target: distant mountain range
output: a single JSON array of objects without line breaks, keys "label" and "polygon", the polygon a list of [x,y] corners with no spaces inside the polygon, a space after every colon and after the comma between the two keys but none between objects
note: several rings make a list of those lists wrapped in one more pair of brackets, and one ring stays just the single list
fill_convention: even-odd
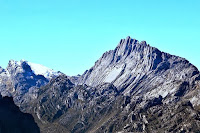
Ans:
[{"label": "distant mountain range", "polygon": [[48,83],[50,79],[58,76],[62,73],[61,72],[57,72],[53,71],[53,70],[41,65],[32,63],[24,60],[18,61],[10,60],[6,69],[4,69],[0,67],[0,91],[3,96],[13,96],[15,103],[20,106],[21,102],[25,102],[23,97],[25,97],[25,95],[30,95],[32,96],[28,97],[29,99],[33,97],[35,96],[30,94],[33,92],[31,91],[36,91],[37,89],[35,88],[38,88]]},{"label": "distant mountain range", "polygon": [[56,72],[48,68],[38,64],[31,63],[25,60],[17,61],[10,60],[6,69],[0,68],[0,91],[3,96],[12,96],[16,105],[24,112],[32,114],[42,133],[65,133],[69,132],[78,133],[87,132],[91,133],[114,132],[124,133],[129,132],[144,132],[157,133],[178,132],[182,133],[187,132],[200,132],[200,81],[200,75],[198,69],[188,61],[183,58],[165,53],[151,46],[144,41],[141,42],[128,36],[126,39],[121,39],[119,43],[115,49],[105,52],[100,59],[96,61],[93,67],[86,71],[82,75],[74,76],[68,76],[60,72]]}]

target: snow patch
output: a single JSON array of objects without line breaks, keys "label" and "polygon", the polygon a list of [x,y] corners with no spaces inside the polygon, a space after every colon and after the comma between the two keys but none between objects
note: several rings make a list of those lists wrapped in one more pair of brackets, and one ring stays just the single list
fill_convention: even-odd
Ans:
[{"label": "snow patch", "polygon": [[43,75],[45,78],[50,79],[53,77],[60,75],[59,74],[59,72],[54,71],[54,70],[49,68],[42,65],[29,62],[26,63],[31,67],[32,71],[36,74],[34,75]]}]

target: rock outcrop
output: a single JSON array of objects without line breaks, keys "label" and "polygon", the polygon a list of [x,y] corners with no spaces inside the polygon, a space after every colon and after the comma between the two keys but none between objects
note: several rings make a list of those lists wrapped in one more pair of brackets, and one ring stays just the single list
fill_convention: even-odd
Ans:
[{"label": "rock outcrop", "polygon": [[20,65],[23,67],[14,67],[9,65],[7,69],[0,69],[1,81],[1,93],[13,96],[20,109],[27,113],[31,113],[40,127],[42,133],[71,133],[88,132],[92,133],[113,132],[167,132],[200,132],[200,104],[199,100],[200,96],[200,75],[198,69],[188,61],[183,58],[163,52],[151,46],[144,41],[140,42],[138,40],[128,37],[121,40],[115,49],[104,53],[100,59],[96,61],[94,66],[81,75],[71,77],[61,74],[54,77],[49,80],[43,76],[32,73],[30,67],[25,63]]},{"label": "rock outcrop", "polygon": [[[57,76],[62,73],[56,72],[58,73],[50,73],[51,75],[44,73],[44,75],[42,75],[43,73],[41,75],[35,72],[34,71],[33,66],[31,66],[29,62],[22,60],[20,62],[12,60],[10,60],[6,69],[4,69],[0,67],[0,91],[3,96],[11,96],[14,98],[14,102],[19,106],[24,102],[28,102],[32,99],[36,98],[37,96],[31,94],[35,91],[37,91],[37,87],[38,88],[48,83],[50,79]],[[25,99],[24,95],[29,95],[29,99]],[[36,65],[34,63],[34,69]],[[40,71],[42,71],[40,67]],[[46,76],[48,75],[49,77]]]}]

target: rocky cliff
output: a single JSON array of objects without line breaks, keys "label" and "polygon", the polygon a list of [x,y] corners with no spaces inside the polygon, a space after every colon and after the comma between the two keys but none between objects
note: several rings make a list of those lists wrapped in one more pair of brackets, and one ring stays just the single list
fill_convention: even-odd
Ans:
[{"label": "rocky cliff", "polygon": [[[200,132],[200,108],[199,103],[200,77],[198,69],[188,61],[183,58],[163,52],[151,46],[144,41],[140,42],[138,40],[129,37],[121,40],[115,49],[104,53],[100,59],[95,62],[94,66],[81,75],[71,77],[61,74],[49,79],[39,75],[33,75],[33,79],[29,81],[30,67],[23,67],[23,72],[19,74],[14,73],[22,70],[14,69],[1,70],[1,75],[8,72],[15,78],[8,78],[12,81],[11,87],[2,77],[2,82],[1,93],[6,94],[11,94],[15,99],[19,96],[21,100],[16,100],[21,109],[25,112],[32,113],[42,132],[57,133],[61,133],[72,132],[76,133],[81,132],[100,132],[98,133],[107,132],[177,132],[183,133],[186,132]],[[22,95],[17,95],[16,90],[20,90]],[[22,78],[21,74],[27,75]],[[33,83],[30,88],[30,83]],[[23,86],[29,86],[26,88]]]},{"label": "rocky cliff", "polygon": [[[19,106],[25,102],[27,102],[37,96],[31,94],[38,90],[36,89],[48,83],[50,79],[59,75],[60,74],[62,73],[58,72],[53,72],[53,70],[41,69],[44,68],[41,64],[37,69],[36,67],[37,65],[26,61],[24,60],[18,61],[10,60],[6,69],[4,69],[0,67],[0,91],[3,96],[12,96],[14,99],[15,103]],[[25,95],[29,95],[29,97],[24,97]]]}]

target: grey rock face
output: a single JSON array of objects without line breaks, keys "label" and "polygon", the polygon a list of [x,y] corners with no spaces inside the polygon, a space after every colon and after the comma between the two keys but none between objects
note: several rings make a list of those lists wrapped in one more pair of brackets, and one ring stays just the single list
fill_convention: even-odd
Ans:
[{"label": "grey rock face", "polygon": [[33,72],[31,68],[27,62],[22,60],[20,62],[12,60],[10,60],[6,69],[0,68],[0,91],[3,96],[11,96],[13,97],[16,104],[20,106],[24,101],[25,103],[27,99],[23,98],[25,94],[29,93],[29,100],[38,96],[34,95],[32,95],[30,94],[34,91],[38,91],[35,89],[38,88],[48,83],[50,81],[42,75],[37,75]]},{"label": "grey rock face", "polygon": [[[196,80],[199,76],[199,72],[197,68],[191,64],[185,59],[180,57],[175,56],[162,52],[156,48],[150,46],[145,42],[140,42],[135,39],[128,37],[126,39],[122,39],[116,48],[103,54],[103,56],[96,62],[94,66],[83,74],[79,79],[79,84],[86,84],[90,86],[96,86],[103,83],[112,83],[120,91],[125,95],[136,95],[140,96],[142,93],[145,98],[157,97],[160,95],[163,97],[174,94],[181,84],[187,82],[187,86],[191,86]],[[192,87],[188,87],[187,90]]]},{"label": "grey rock face", "polygon": [[63,75],[51,80],[46,86],[41,87],[38,91],[34,92],[39,98],[32,100],[30,107],[23,103],[22,107],[26,111],[33,114],[43,132],[96,132],[169,132],[199,132],[199,101],[199,73],[198,69],[183,58],[175,56],[162,52],[155,48],[151,47],[144,41],[140,43],[136,40],[129,37],[122,39],[116,49],[107,52],[97,61],[93,67],[81,75],[70,77]]},{"label": "grey rock face", "polygon": [[71,82],[66,75],[61,75],[56,78],[51,80],[48,84],[40,88],[38,92],[38,98],[31,101],[31,103],[23,104],[21,107],[27,112],[33,114],[35,118],[43,132],[84,132],[90,130],[91,126],[92,127],[96,125],[91,123],[95,121],[97,122],[102,117],[110,114],[112,110],[112,106],[109,106],[115,103],[115,99],[118,97],[119,93],[116,88],[111,84],[107,83],[100,85],[96,87],[90,87],[86,85],[76,85]]},{"label": "grey rock face", "polygon": [[27,63],[16,64],[11,62],[6,69],[0,68],[1,90],[2,94],[13,96],[16,102],[24,112],[32,113],[42,132],[57,133],[75,132],[73,133],[86,132],[96,133],[109,132],[160,132],[200,132],[200,104],[199,100],[200,96],[200,75],[198,69],[190,63],[186,59],[166,53],[162,52],[156,48],[150,46],[145,41],[140,42],[127,36],[127,39],[122,39],[115,49],[104,53],[100,59],[96,61],[94,66],[81,75],[69,77],[63,74],[49,80],[43,76],[35,75]]},{"label": "grey rock face", "polygon": [[[144,99],[141,94],[140,97],[134,96],[125,96],[120,92],[117,89],[113,84],[107,83],[102,84],[95,87],[90,87],[86,85],[73,85],[66,75],[62,75],[51,81],[45,86],[40,89],[38,98],[31,102],[31,106],[25,106],[26,111],[33,114],[43,132],[48,132],[53,133],[58,132],[60,133],[73,132],[77,133],[82,132],[121,132],[199,132],[200,121],[199,117],[200,113],[184,95],[178,95],[174,100],[169,103],[167,102],[173,96],[168,96],[164,98],[161,96],[155,97],[151,99]],[[186,84],[184,83],[180,85],[182,87]],[[179,90],[176,91],[180,94]]]}]

